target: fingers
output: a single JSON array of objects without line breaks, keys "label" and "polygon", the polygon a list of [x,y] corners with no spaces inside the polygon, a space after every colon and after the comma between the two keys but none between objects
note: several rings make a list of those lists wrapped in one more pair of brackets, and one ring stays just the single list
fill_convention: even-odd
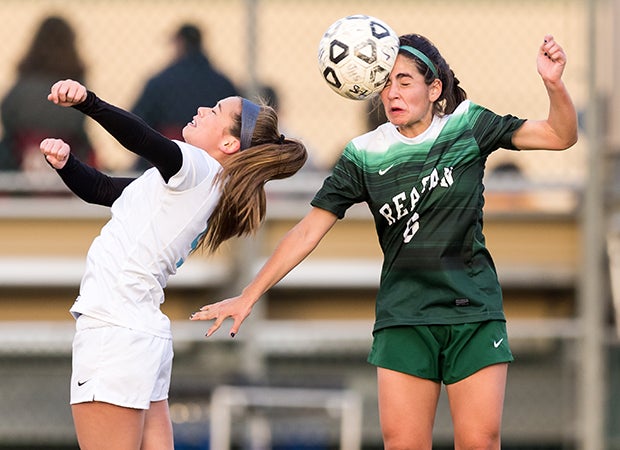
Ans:
[{"label": "fingers", "polygon": [[206,306],[201,307],[199,311],[193,312],[190,316],[190,320],[213,320],[217,318],[218,314],[214,307]]},{"label": "fingers", "polygon": [[55,83],[51,88],[50,93],[48,96],[48,100],[56,104],[63,106],[69,106],[81,103],[86,99],[87,92],[86,87],[74,80],[62,80]]},{"label": "fingers", "polygon": [[61,139],[47,138],[40,143],[40,149],[48,161],[54,168],[58,169],[63,168],[70,154],[70,146]]},{"label": "fingers", "polygon": [[543,42],[541,46],[541,53],[552,61],[565,61],[565,55],[564,51],[560,45],[555,41],[553,35],[546,35]]},{"label": "fingers", "polygon": [[557,43],[552,35],[546,35],[544,38],[539,50],[537,58],[537,70],[546,85],[556,84],[561,81],[562,75],[567,62],[566,54],[561,46]]},{"label": "fingers", "polygon": [[[202,307],[199,311],[195,312],[190,315],[190,320],[194,321],[201,320],[214,320],[213,325],[208,330],[205,337],[209,337],[215,333],[221,326],[225,319],[233,316],[226,313],[222,313],[216,308],[211,305],[207,305]],[[230,337],[235,337],[240,325],[240,321],[238,324],[236,319],[233,328],[230,332]]]},{"label": "fingers", "polygon": [[219,329],[227,318],[231,318],[234,320],[233,325],[230,330],[230,337],[235,337],[239,330],[244,319],[242,316],[232,312],[228,309],[226,307],[222,308],[220,303],[209,305],[204,306],[189,316],[189,320],[214,320],[213,325],[207,330],[206,337],[209,337]]},{"label": "fingers", "polygon": [[[206,337],[209,337],[219,329],[225,318],[223,316],[221,317],[216,318],[214,324],[209,329],[206,334]],[[235,336],[231,334],[231,338]]]},{"label": "fingers", "polygon": [[233,325],[230,330],[229,332],[230,336],[234,338],[238,332],[239,329],[243,320],[239,319],[235,319]]}]

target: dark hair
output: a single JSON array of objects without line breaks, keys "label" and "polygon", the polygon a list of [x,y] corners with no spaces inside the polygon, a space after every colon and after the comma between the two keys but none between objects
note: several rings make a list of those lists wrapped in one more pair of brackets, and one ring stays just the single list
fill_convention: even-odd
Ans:
[{"label": "dark hair", "polygon": [[[251,234],[257,231],[265,216],[266,210],[266,197],[264,186],[267,181],[286,178],[296,173],[304,164],[307,158],[306,148],[300,141],[283,137],[278,130],[278,118],[274,109],[262,104],[257,119],[250,147],[234,154],[225,161],[217,180],[221,186],[222,195],[209,221],[207,232],[199,245],[213,252],[226,240],[232,237]],[[241,114],[236,114],[233,126],[229,131],[234,136],[240,138],[241,128]]]},{"label": "dark hair", "polygon": [[202,34],[200,30],[197,26],[190,24],[185,24],[180,27],[176,33],[176,38],[180,40],[183,44],[186,50],[190,51],[201,50],[202,46]]},{"label": "dark hair", "polygon": [[69,78],[80,81],[84,80],[85,67],[77,51],[75,40],[75,34],[72,28],[65,19],[55,16],[50,16],[42,21],[37,30],[28,51],[18,65],[17,70],[19,75],[36,74],[46,74],[56,79]]},{"label": "dark hair", "polygon": [[467,94],[459,85],[459,81],[450,67],[433,43],[425,37],[417,34],[407,34],[400,37],[400,46],[410,46],[418,50],[428,57],[435,67],[439,76],[436,77],[431,69],[424,61],[410,53],[401,49],[399,54],[411,59],[415,62],[420,73],[424,75],[426,84],[430,85],[437,77],[442,81],[442,93],[433,106],[433,113],[437,115],[443,115],[452,113],[460,103],[467,98]]}]

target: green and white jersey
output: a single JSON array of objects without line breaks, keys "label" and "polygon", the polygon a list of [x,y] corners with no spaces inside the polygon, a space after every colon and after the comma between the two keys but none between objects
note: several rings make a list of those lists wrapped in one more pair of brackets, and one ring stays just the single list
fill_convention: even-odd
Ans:
[{"label": "green and white jersey", "polygon": [[384,256],[380,286],[377,297],[375,331],[385,327],[404,325],[453,324],[491,320],[504,320],[501,291],[492,259],[486,248],[483,232],[483,176],[487,155],[499,148],[513,148],[511,141],[512,135],[525,121],[513,116],[500,116],[469,101],[463,101],[451,115],[434,118],[432,124],[423,134],[413,138],[404,137],[391,123],[383,124],[373,131],[353,139],[346,147],[340,159],[312,202],[313,206],[327,210],[342,218],[349,206],[365,201],[373,214],[377,233]]}]

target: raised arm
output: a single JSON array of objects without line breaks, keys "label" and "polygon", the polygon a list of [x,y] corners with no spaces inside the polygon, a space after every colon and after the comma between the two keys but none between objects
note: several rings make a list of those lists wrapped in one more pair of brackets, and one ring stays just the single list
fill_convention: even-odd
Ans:
[{"label": "raised arm", "polygon": [[565,52],[551,35],[546,35],[542,44],[539,49],[537,59],[537,68],[546,89],[549,100],[549,112],[546,120],[528,120],[514,133],[512,141],[516,148],[524,150],[534,149],[555,150],[564,150],[575,144],[578,138],[577,123],[577,114],[569,93],[563,81],[562,77],[567,60]]},{"label": "raised arm", "polygon": [[213,304],[207,305],[191,315],[190,320],[211,320],[215,321],[207,333],[207,337],[212,335],[221,325],[226,318],[232,318],[234,322],[230,330],[230,335],[234,337],[243,322],[249,315],[254,305],[261,297],[265,293],[308,256],[337,221],[337,217],[329,211],[313,207],[308,214],[284,236],[270,257],[256,276],[246,287],[239,296],[227,299]]},{"label": "raised arm", "polygon": [[49,100],[61,106],[69,106],[74,107],[95,120],[121,144],[129,150],[145,158],[157,168],[166,182],[182,167],[182,154],[178,145],[151,128],[139,117],[118,107],[111,105],[100,99],[78,82],[71,80],[63,80],[54,84],[48,97]]}]

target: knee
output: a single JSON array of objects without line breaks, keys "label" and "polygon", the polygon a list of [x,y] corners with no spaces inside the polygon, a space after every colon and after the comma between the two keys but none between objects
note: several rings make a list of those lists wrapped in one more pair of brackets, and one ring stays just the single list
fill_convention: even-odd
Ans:
[{"label": "knee", "polygon": [[466,437],[455,437],[455,450],[501,450],[501,441],[499,433],[491,433],[473,434],[469,433]]},{"label": "knee", "polygon": [[384,450],[432,450],[432,438],[430,437],[426,438],[419,435],[414,435],[402,432],[390,433],[386,433],[384,430],[383,437]]},{"label": "knee", "polygon": [[417,443],[407,442],[397,442],[385,440],[384,443],[384,450],[431,450],[431,445],[424,445],[418,442]]}]

